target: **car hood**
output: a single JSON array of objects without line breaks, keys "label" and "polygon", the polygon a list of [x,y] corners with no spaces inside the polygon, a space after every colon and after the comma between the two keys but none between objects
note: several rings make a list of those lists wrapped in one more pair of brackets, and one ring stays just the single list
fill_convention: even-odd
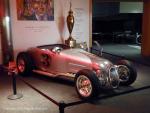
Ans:
[{"label": "car hood", "polygon": [[102,64],[105,68],[105,65],[112,65],[112,63],[108,60],[101,57],[99,57],[95,55],[85,51],[84,50],[75,48],[76,49],[70,49],[62,51],[61,54],[64,55],[69,56],[73,59],[74,59],[86,62],[91,63],[96,63],[100,65],[101,66]]}]

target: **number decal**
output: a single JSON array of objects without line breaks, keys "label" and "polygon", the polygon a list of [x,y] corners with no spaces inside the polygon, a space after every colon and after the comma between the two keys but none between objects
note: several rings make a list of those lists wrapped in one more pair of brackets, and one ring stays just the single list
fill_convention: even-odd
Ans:
[{"label": "number decal", "polygon": [[50,66],[51,60],[50,56],[47,54],[42,54],[41,57],[41,62],[43,66],[48,67]]}]

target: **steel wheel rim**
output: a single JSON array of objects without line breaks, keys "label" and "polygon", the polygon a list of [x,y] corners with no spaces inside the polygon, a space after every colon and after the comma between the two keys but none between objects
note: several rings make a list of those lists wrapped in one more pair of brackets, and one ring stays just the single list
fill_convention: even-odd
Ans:
[{"label": "steel wheel rim", "polygon": [[130,72],[127,66],[121,65],[120,65],[118,69],[118,71],[120,82],[127,82],[128,81],[130,76]]},{"label": "steel wheel rim", "polygon": [[77,78],[76,87],[77,85],[77,89],[81,96],[86,97],[90,96],[92,92],[92,86],[91,82],[88,77],[84,76],[86,75],[81,75]]},{"label": "steel wheel rim", "polygon": [[19,72],[24,72],[25,68],[25,61],[22,59],[18,59],[18,67],[17,65]]}]

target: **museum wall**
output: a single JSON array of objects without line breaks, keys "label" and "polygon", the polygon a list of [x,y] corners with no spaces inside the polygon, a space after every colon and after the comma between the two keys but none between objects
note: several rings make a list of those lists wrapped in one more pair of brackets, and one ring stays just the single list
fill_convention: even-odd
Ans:
[{"label": "museum wall", "polygon": [[[54,0],[54,21],[40,21],[18,20],[17,15],[17,5],[16,1],[18,0],[10,0],[11,21],[11,28],[13,43],[13,47],[15,55],[20,51],[27,49],[27,48],[36,46],[43,45],[59,43],[63,43],[65,41],[64,40],[68,38],[69,34],[66,23],[66,18],[68,14],[70,4],[70,0]],[[75,21],[74,29],[73,30],[72,35],[76,40],[78,43],[83,42],[87,42],[88,46],[89,44],[89,2],[85,2],[84,0],[72,0],[72,9],[74,13]]]}]

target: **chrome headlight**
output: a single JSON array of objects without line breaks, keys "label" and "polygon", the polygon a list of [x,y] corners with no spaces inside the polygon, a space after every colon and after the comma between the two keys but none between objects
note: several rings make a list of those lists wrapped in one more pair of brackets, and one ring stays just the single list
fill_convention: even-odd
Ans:
[{"label": "chrome headlight", "polygon": [[97,75],[100,81],[100,84],[102,88],[117,88],[118,87],[120,82],[118,74],[116,67],[110,67],[108,71],[102,70],[101,72],[100,69],[98,73],[97,71]]},{"label": "chrome headlight", "polygon": [[110,81],[110,86],[113,88],[117,88],[119,86],[120,80],[118,75],[117,68],[115,67],[111,67],[109,70],[109,81],[110,79],[109,83]]},{"label": "chrome headlight", "polygon": [[100,85],[103,87],[105,87],[108,82],[108,75],[106,71],[99,71],[99,73],[97,75],[100,81]]}]

